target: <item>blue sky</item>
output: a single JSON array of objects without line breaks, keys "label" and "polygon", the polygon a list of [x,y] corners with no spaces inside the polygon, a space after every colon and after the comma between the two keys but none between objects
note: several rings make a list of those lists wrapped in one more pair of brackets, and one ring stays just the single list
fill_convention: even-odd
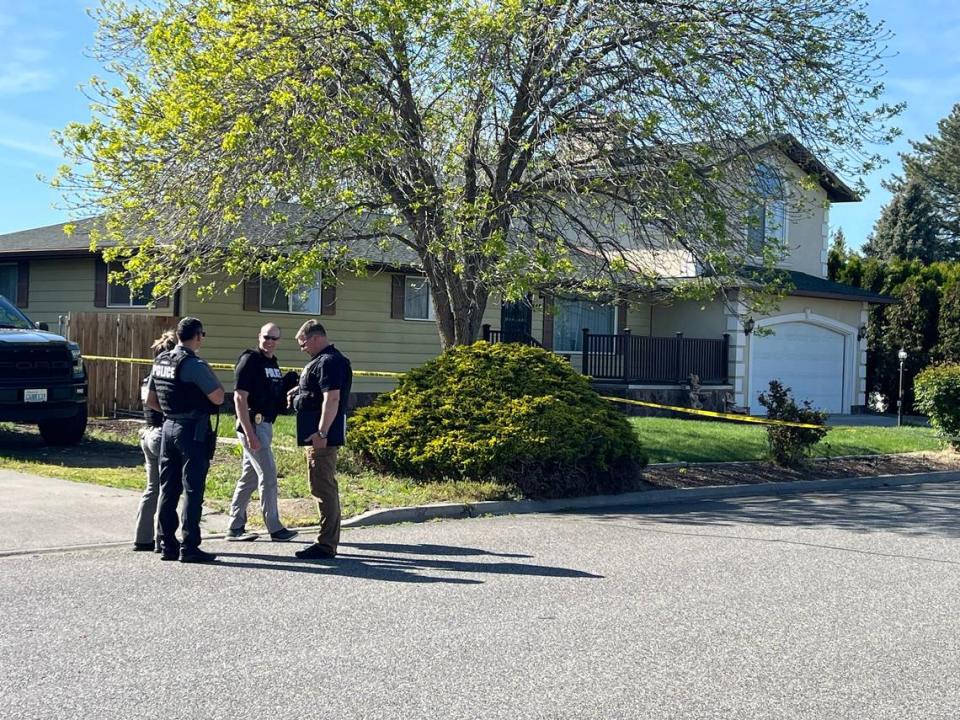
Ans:
[{"label": "blue sky", "polygon": [[[77,88],[92,75],[104,72],[86,53],[93,40],[95,25],[85,12],[92,0],[4,0],[0,7],[0,233],[66,221],[70,218],[56,194],[35,178],[38,173],[50,177],[62,160],[49,134],[72,120],[89,119],[88,101]],[[864,241],[888,196],[880,186],[881,180],[899,169],[896,153],[908,148],[907,139],[917,139],[936,130],[936,124],[960,99],[960,5],[953,0],[919,0],[910,4],[897,0],[878,0],[867,5],[872,18],[885,21],[895,34],[889,48],[896,55],[887,62],[887,100],[908,102],[908,109],[899,121],[904,136],[882,152],[893,161],[866,179],[871,192],[862,203],[834,206],[831,212],[831,228],[842,227],[851,245],[857,248]]]}]

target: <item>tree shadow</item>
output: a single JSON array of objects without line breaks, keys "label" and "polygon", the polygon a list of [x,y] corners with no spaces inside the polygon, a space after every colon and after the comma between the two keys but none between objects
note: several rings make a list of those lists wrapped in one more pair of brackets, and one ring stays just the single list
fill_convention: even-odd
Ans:
[{"label": "tree shadow", "polygon": [[218,553],[221,566],[349,577],[390,582],[459,584],[464,585],[482,584],[484,580],[468,577],[460,577],[456,574],[475,574],[592,579],[599,579],[603,576],[579,570],[549,566],[499,561],[488,562],[453,560],[424,557],[428,548],[441,551],[431,555],[460,556],[485,555],[493,557],[530,557],[497,554],[475,549],[425,545],[412,546],[370,543],[344,544],[340,547],[361,547],[367,550],[372,546],[385,553],[405,553],[410,549],[416,556],[377,554],[373,552],[341,553],[334,559],[304,560],[290,556],[250,553]]},{"label": "tree shadow", "polygon": [[569,513],[602,521],[639,518],[660,523],[709,525],[720,527],[747,524],[787,527],[838,529],[860,534],[891,532],[913,537],[960,538],[960,484],[940,484],[905,486],[887,486],[877,489],[863,489],[770,497],[750,497],[700,500],[682,504],[650,507],[600,509],[588,512],[576,511]]},{"label": "tree shadow", "polygon": [[47,445],[37,431],[15,428],[0,427],[0,458],[86,468],[109,467],[137,467],[143,465],[143,455],[139,445],[110,440],[97,439],[86,436],[78,445],[68,446]]}]

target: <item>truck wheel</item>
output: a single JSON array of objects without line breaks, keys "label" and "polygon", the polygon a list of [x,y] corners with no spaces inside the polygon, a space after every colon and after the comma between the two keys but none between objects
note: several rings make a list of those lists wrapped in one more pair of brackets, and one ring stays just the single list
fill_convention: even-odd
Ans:
[{"label": "truck wheel", "polygon": [[47,421],[39,423],[39,430],[42,437],[47,444],[54,445],[73,445],[79,443],[82,439],[86,429],[88,414],[87,407],[84,403],[73,417]]}]

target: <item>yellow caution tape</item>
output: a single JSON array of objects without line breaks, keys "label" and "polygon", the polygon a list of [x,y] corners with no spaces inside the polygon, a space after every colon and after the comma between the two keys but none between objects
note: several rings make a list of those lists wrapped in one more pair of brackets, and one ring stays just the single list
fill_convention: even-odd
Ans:
[{"label": "yellow caution tape", "polygon": [[774,425],[814,429],[822,428],[825,426],[813,424],[794,422],[743,415],[683,407],[607,396],[601,396],[601,398],[612,402],[623,403],[659,409],[664,409],[677,412],[717,418],[728,419],[733,421],[767,425]]},{"label": "yellow caution tape", "polygon": [[[124,358],[103,356],[85,355],[83,357],[84,361],[97,361],[120,362],[141,365],[153,365],[153,359],[135,358]],[[363,377],[374,377],[397,378],[401,377],[403,373],[390,372],[384,371],[371,371],[355,370],[352,375]],[[207,363],[210,368],[217,370],[233,370],[235,366],[228,363]],[[281,367],[280,370],[285,371],[301,372],[302,368],[288,367]]]},{"label": "yellow caution tape", "polygon": [[[613,402],[629,404],[715,418],[727,419],[732,421],[765,425],[774,425],[814,429],[822,428],[822,425],[801,423],[705,410],[606,396],[600,398]],[[152,365],[154,360],[138,358],[124,358],[84,355],[84,361],[101,361],[120,362],[144,365]],[[366,371],[358,370],[353,372],[353,376],[370,377],[399,378],[403,373],[380,371]],[[212,369],[223,370],[233,370],[235,366],[227,363],[207,363]],[[281,371],[288,371],[299,372],[301,368],[281,367]]]}]

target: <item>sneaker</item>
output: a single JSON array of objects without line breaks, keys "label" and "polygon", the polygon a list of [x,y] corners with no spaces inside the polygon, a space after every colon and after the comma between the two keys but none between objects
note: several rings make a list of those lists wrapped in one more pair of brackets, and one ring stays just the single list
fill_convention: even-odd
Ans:
[{"label": "sneaker", "polygon": [[336,553],[328,549],[324,546],[318,543],[314,543],[303,550],[296,551],[294,554],[298,559],[332,559],[336,557]]},{"label": "sneaker", "polygon": [[147,543],[135,542],[133,546],[133,550],[138,552],[147,551],[153,551],[155,548],[155,543],[151,542]]},{"label": "sneaker", "polygon": [[270,536],[273,541],[283,542],[291,540],[298,535],[298,532],[286,528],[282,528],[279,530],[271,533]]},{"label": "sneaker", "polygon": [[182,563],[208,563],[216,561],[217,557],[215,554],[206,552],[199,549],[188,551],[182,551],[178,560]]},{"label": "sneaker", "polygon": [[232,542],[236,542],[255,541],[259,536],[255,533],[246,531],[244,527],[237,529],[232,529],[228,531],[225,540]]}]

